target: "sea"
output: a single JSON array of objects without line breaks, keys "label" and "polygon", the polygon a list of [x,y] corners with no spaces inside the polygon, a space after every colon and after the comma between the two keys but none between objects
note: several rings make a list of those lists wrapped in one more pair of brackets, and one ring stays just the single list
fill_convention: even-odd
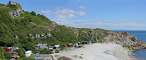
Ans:
[{"label": "sea", "polygon": [[[146,31],[115,31],[118,32],[127,32],[131,35],[135,36],[138,40],[142,40],[142,41],[146,42]],[[138,60],[146,60],[146,50],[144,49],[140,49],[142,50],[135,51],[133,54]]]}]

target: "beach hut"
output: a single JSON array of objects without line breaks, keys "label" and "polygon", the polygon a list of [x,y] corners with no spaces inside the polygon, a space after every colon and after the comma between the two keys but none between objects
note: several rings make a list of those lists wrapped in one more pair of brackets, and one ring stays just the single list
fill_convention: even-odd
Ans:
[{"label": "beach hut", "polygon": [[60,51],[60,45],[55,45],[53,46],[57,49],[55,49],[55,53],[59,53]]},{"label": "beach hut", "polygon": [[12,47],[4,47],[4,51],[8,53],[11,53],[13,51]]},{"label": "beach hut", "polygon": [[59,45],[54,45],[54,47],[59,48],[61,46]]},{"label": "beach hut", "polygon": [[30,57],[32,55],[32,51],[28,50],[30,51],[26,51],[25,54],[26,57]]},{"label": "beach hut", "polygon": [[74,45],[75,48],[81,48],[82,46],[80,42],[76,43]]},{"label": "beach hut", "polygon": [[54,52],[53,46],[49,46],[48,51],[49,54],[53,54]]},{"label": "beach hut", "polygon": [[37,44],[36,47],[36,49],[48,49],[48,48],[47,44]]}]

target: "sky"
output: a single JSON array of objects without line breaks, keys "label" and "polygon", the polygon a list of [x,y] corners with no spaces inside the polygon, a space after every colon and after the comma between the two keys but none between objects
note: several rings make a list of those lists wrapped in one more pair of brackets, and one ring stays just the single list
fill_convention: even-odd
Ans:
[{"label": "sky", "polygon": [[[59,24],[61,24],[69,26],[85,28],[101,28],[111,30],[146,30],[146,0],[13,0],[19,2],[22,6],[24,10],[29,11],[35,11],[38,13],[42,14],[46,16],[50,19],[58,23]],[[1,3],[6,3],[10,0],[0,0]]]}]

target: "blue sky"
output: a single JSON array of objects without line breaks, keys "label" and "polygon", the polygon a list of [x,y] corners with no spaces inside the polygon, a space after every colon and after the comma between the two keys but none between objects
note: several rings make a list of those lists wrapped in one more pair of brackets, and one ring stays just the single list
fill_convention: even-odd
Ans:
[{"label": "blue sky", "polygon": [[[31,11],[35,11],[42,14],[46,15],[49,19],[51,19],[56,22],[60,24],[62,24],[70,26],[78,27],[93,28],[102,28],[112,30],[146,30],[146,0],[15,0],[22,4],[24,10]],[[0,2],[5,3],[9,1],[10,0],[0,0]]]}]

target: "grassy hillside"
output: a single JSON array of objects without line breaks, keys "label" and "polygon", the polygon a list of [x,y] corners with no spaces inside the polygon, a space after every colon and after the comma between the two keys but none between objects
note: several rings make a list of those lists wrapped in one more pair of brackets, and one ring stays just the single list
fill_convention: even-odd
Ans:
[{"label": "grassy hillside", "polygon": [[17,6],[7,6],[3,4],[0,4],[0,46],[2,47],[15,46],[19,47],[23,50],[24,49],[29,49],[34,50],[35,45],[39,43],[47,43],[48,45],[57,44],[63,45],[69,43],[74,43],[84,41],[101,42],[103,42],[102,38],[106,35],[106,31],[102,29],[96,29],[78,28],[68,27],[63,25],[59,25],[52,21],[46,17],[42,15],[38,14],[34,13],[36,12],[31,12],[23,11],[20,16],[15,17],[10,15],[10,12],[16,8],[20,8]]}]

